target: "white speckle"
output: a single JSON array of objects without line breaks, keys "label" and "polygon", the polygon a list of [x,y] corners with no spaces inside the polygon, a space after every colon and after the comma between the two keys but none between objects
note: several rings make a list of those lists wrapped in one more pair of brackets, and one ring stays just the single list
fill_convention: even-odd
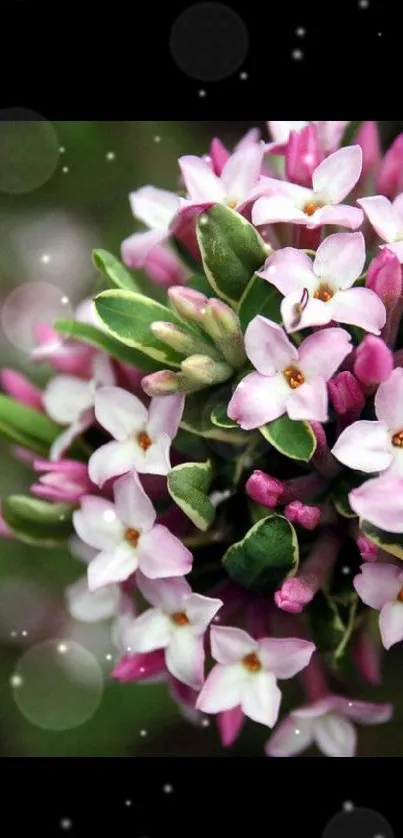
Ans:
[{"label": "white speckle", "polygon": [[342,807],[344,811],[352,811],[354,808],[354,803],[351,801],[346,801],[343,803],[343,807]]},{"label": "white speckle", "polygon": [[379,38],[380,37],[382,36],[382,32],[378,32],[377,34]]},{"label": "white speckle", "polygon": [[68,173],[69,172],[69,168],[66,166],[65,165],[62,169],[63,174],[64,173]]},{"label": "white speckle", "polygon": [[206,90],[202,89],[203,90],[199,90],[198,93],[199,97],[204,98],[206,95]]},{"label": "white speckle", "polygon": [[303,54],[302,50],[298,49],[296,49],[292,51],[291,56],[294,60],[302,60],[303,56]]},{"label": "white speckle", "polygon": [[304,36],[306,33],[306,29],[302,27],[300,27],[296,29],[296,35],[299,37],[304,37]]},{"label": "white speckle", "polygon": [[132,801],[130,800],[126,800],[125,802],[125,806],[130,807],[132,805]]},{"label": "white speckle", "polygon": [[140,736],[144,738],[145,737],[147,736],[147,730],[143,729],[141,730],[140,731]]},{"label": "white speckle", "polygon": [[205,728],[209,727],[211,723],[209,718],[203,718],[201,722],[201,726],[204,728]]},{"label": "white speckle", "polygon": [[10,636],[14,638],[17,637],[18,632],[15,630],[13,630],[10,632]]},{"label": "white speckle", "polygon": [[140,667],[139,670],[139,671],[142,675],[143,673],[144,675],[145,669],[144,667]]},{"label": "white speckle", "polygon": [[359,8],[363,9],[368,8],[369,4],[369,0],[359,0],[358,5]]},{"label": "white speckle", "polygon": [[51,260],[51,256],[48,254],[43,254],[42,256],[41,254],[40,261],[44,264],[49,264],[49,263]]},{"label": "white speckle", "polygon": [[106,153],[106,158],[108,161],[112,161],[116,159],[116,155],[115,152],[111,151],[110,151]]},{"label": "white speckle", "polygon": [[300,729],[295,729],[294,732],[297,736],[298,735],[300,734]]},{"label": "white speckle", "polygon": [[347,575],[351,572],[349,567],[345,566],[344,565],[341,569],[341,572],[344,574],[342,575]]},{"label": "white speckle", "polygon": [[23,682],[23,680],[21,676],[16,674],[11,677],[10,682],[11,686],[15,688],[22,686]]},{"label": "white speckle", "polygon": [[103,516],[104,521],[109,523],[114,522],[116,518],[116,514],[114,510],[112,509],[106,509],[108,510],[104,511]]},{"label": "white speckle", "polygon": [[71,819],[67,818],[65,818],[60,821],[60,828],[64,830],[68,830],[71,829],[72,825],[72,823]]},{"label": "white speckle", "polygon": [[353,707],[353,702],[349,701],[348,704],[349,707]]},{"label": "white speckle", "polygon": [[60,643],[57,647],[57,651],[61,654],[65,654],[68,650],[68,648],[66,644],[64,643]]},{"label": "white speckle", "polygon": [[21,633],[21,634],[23,637],[27,637],[28,636],[28,632],[27,630],[23,630]]},{"label": "white speckle", "polygon": [[[200,226],[207,226],[209,222],[209,220],[207,216],[203,216],[200,218],[199,225]],[[204,312],[202,309],[201,313],[203,314]]]},{"label": "white speckle", "polygon": [[218,622],[220,621],[220,617],[221,616],[217,615],[213,618],[213,622]]},{"label": "white speckle", "polygon": [[153,139],[155,143],[160,143],[161,141],[161,137],[157,135],[156,137],[155,135]]},{"label": "white speckle", "polygon": [[165,794],[169,794],[173,792],[173,786],[170,784],[165,784],[163,787],[163,791]]},{"label": "white speckle", "polygon": [[239,78],[242,80],[247,80],[248,78],[248,73],[244,72],[241,72]]},{"label": "white speckle", "polygon": [[58,148],[60,154],[66,153],[64,152],[66,151],[65,147],[61,146],[60,145],[59,150]]},{"label": "white speckle", "polygon": [[109,652],[109,654],[105,654],[107,655],[105,656],[107,661],[112,661],[112,656]]},{"label": "white speckle", "polygon": [[214,508],[215,508],[221,503],[227,499],[232,495],[232,490],[228,489],[223,491],[215,491],[211,493],[209,497],[210,501]]}]

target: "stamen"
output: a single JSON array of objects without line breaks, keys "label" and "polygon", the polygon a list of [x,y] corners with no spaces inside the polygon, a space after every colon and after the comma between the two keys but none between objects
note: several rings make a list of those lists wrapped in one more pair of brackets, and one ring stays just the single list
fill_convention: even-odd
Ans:
[{"label": "stamen", "polygon": [[309,299],[309,294],[308,289],[304,288],[301,297],[300,301],[293,306],[293,310],[294,318],[291,324],[291,328],[296,328],[300,321],[302,314],[308,303]]},{"label": "stamen", "polygon": [[137,547],[138,542],[140,535],[139,531],[133,528],[130,528],[126,530],[125,537],[126,541],[128,541],[131,546],[136,547]]},{"label": "stamen", "polygon": [[401,430],[393,435],[392,440],[392,444],[396,447],[403,447],[403,430]]},{"label": "stamen", "polygon": [[297,368],[293,366],[287,368],[282,372],[288,384],[291,389],[296,389],[304,383],[305,379],[301,371]]},{"label": "stamen", "polygon": [[327,284],[324,283],[319,285],[319,286],[313,295],[315,299],[318,299],[324,302],[328,302],[332,298],[334,294],[332,288]]},{"label": "stamen", "polygon": [[311,216],[315,213],[316,210],[321,208],[326,205],[322,202],[315,202],[311,201],[313,202],[309,202],[304,206],[303,210],[306,215]]},{"label": "stamen", "polygon": [[143,431],[137,434],[137,441],[139,445],[142,449],[143,451],[147,451],[150,446],[152,445],[152,441],[149,436],[145,431]]},{"label": "stamen", "polygon": [[246,669],[251,672],[257,672],[261,670],[262,666],[260,661],[256,654],[253,652],[244,657],[242,662]]},{"label": "stamen", "polygon": [[397,601],[403,603],[403,587],[402,587],[397,596]]},{"label": "stamen", "polygon": [[171,615],[171,620],[177,625],[181,626],[188,625],[190,621],[189,620],[187,616],[184,612],[177,612]]}]

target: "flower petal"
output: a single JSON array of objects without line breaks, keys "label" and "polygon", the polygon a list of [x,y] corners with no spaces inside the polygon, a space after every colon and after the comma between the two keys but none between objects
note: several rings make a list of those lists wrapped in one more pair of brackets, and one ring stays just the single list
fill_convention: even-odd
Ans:
[{"label": "flower petal", "polygon": [[106,481],[114,477],[119,476],[137,467],[137,452],[138,446],[131,442],[110,442],[96,450],[91,456],[88,465],[90,479],[96,485],[102,487]]},{"label": "flower petal", "polygon": [[265,745],[265,752],[267,756],[274,757],[283,757],[296,756],[310,746],[313,741],[313,724],[311,720],[300,720],[291,713],[278,725],[274,733]]},{"label": "flower petal", "polygon": [[224,185],[214,173],[209,165],[202,159],[193,155],[186,155],[179,158],[178,162],[188,195],[192,201],[211,201],[219,203],[224,201],[225,197]]},{"label": "flower petal", "polygon": [[182,542],[165,527],[156,523],[151,530],[141,534],[138,544],[137,552],[139,567],[142,573],[150,579],[158,579],[185,575],[190,571],[192,564],[192,555]]},{"label": "flower petal", "polygon": [[371,333],[378,335],[385,324],[386,320],[386,310],[384,304],[377,295],[371,290],[367,288],[356,287],[336,293],[331,300],[331,312],[334,320],[343,323],[355,325]]},{"label": "flower petal", "polygon": [[143,429],[147,421],[148,415],[147,409],[137,397],[119,387],[103,387],[98,389],[95,395],[95,414],[98,421],[103,428],[109,432],[114,439],[120,442],[126,441],[130,436]]},{"label": "flower petal", "polygon": [[90,495],[86,495],[81,500],[81,508],[73,513],[73,521],[74,527],[79,537],[87,544],[99,550],[106,549],[112,549],[123,540],[124,533],[124,529],[116,513],[114,505],[109,501],[105,499]]},{"label": "flower petal", "polygon": [[148,532],[153,527],[156,517],[154,506],[144,490],[136,473],[132,472],[116,480],[114,487],[114,495],[116,511],[119,518],[127,527],[132,527],[143,533]]},{"label": "flower petal", "polygon": [[384,648],[388,650],[393,645],[403,640],[403,603],[398,601],[387,603],[382,607],[379,618],[379,625],[382,641]]},{"label": "flower petal", "polygon": [[163,230],[152,230],[145,232],[135,233],[125,239],[121,245],[121,254],[123,262],[130,268],[143,268],[147,258],[154,248],[163,243],[169,234],[164,228]]},{"label": "flower petal", "polygon": [[397,366],[392,372],[388,379],[379,385],[375,398],[375,409],[377,418],[386,424],[392,433],[400,430],[403,426],[403,369]]},{"label": "flower petal", "polygon": [[105,550],[97,555],[89,564],[87,572],[89,590],[92,592],[103,586],[124,581],[136,571],[137,567],[137,559],[135,551],[129,544],[123,542],[115,548],[110,550]]},{"label": "flower petal", "polygon": [[320,718],[314,723],[313,733],[314,739],[318,747],[325,756],[332,757],[353,757],[355,754],[357,737],[355,728],[350,721],[338,715],[331,713]]},{"label": "flower petal", "polygon": [[365,262],[365,241],[361,232],[355,233],[337,233],[329,236],[319,245],[314,262],[314,271],[317,277],[329,282],[336,288],[344,289],[349,288],[362,272]]},{"label": "flower petal", "polygon": [[388,532],[403,533],[403,479],[387,475],[372,479],[365,482],[358,488],[350,492],[349,497],[350,505],[357,515]]},{"label": "flower petal", "polygon": [[184,408],[185,400],[184,396],[180,394],[175,394],[164,397],[153,398],[150,403],[148,411],[148,419],[146,424],[146,428],[151,438],[156,437],[161,434],[166,434],[172,439],[175,437],[181,420]]},{"label": "flower petal", "polygon": [[358,199],[357,202],[363,209],[372,226],[381,238],[387,242],[392,242],[398,237],[402,230],[402,224],[397,213],[389,200],[384,195],[379,195]]},{"label": "flower petal", "polygon": [[149,228],[160,230],[167,230],[172,219],[179,209],[180,202],[177,194],[162,189],[158,189],[152,186],[145,186],[129,195],[131,209],[134,216],[145,223]]},{"label": "flower petal", "polygon": [[198,633],[204,632],[223,604],[222,600],[205,596],[199,594],[193,593],[187,598],[185,606],[186,613],[191,623],[194,630]]},{"label": "flower petal", "polygon": [[227,202],[232,202],[238,205],[244,201],[250,191],[257,183],[259,179],[264,151],[263,145],[255,143],[238,150],[228,159],[223,168],[221,174],[221,181],[224,187]]},{"label": "flower petal", "polygon": [[167,668],[172,675],[179,680],[195,690],[199,690],[203,684],[204,676],[204,661],[205,657],[204,648],[203,637],[196,636],[186,627],[177,627],[174,631],[169,645],[166,649],[165,658]]},{"label": "flower petal", "polygon": [[154,608],[150,608],[131,622],[124,632],[124,644],[131,654],[136,654],[148,652],[167,647],[171,641],[172,633],[172,624],[169,618],[159,610]]},{"label": "flower petal", "polygon": [[369,473],[383,471],[391,464],[393,457],[386,423],[373,421],[361,420],[350,425],[341,433],[332,449],[332,454],[342,463],[352,469]]},{"label": "flower petal", "polygon": [[80,436],[85,431],[95,422],[95,418],[93,409],[92,407],[83,411],[71,425],[55,439],[51,446],[49,454],[50,458],[53,462],[57,462],[68,450],[76,438]]},{"label": "flower petal", "polygon": [[241,629],[227,626],[217,626],[213,625],[211,629],[210,637],[211,643],[211,652],[214,659],[221,664],[230,664],[240,660],[244,657],[252,652],[257,651],[258,647],[257,642],[248,633]]},{"label": "flower petal", "polygon": [[260,197],[253,206],[252,211],[252,223],[257,226],[281,222],[301,223],[305,223],[306,217],[302,210],[297,208],[291,198],[284,195],[276,195],[278,196]]},{"label": "flower petal", "polygon": [[267,376],[272,375],[278,371],[282,370],[298,358],[298,352],[285,333],[279,325],[258,314],[249,324],[245,332],[245,342],[246,354],[258,372]]},{"label": "flower petal", "polygon": [[94,397],[90,382],[82,380],[73,376],[65,375],[59,375],[50,380],[43,393],[42,397],[45,410],[48,416],[56,422],[60,424],[71,424],[78,419],[82,412],[93,405]]},{"label": "flower petal", "polygon": [[170,456],[171,438],[167,433],[161,433],[144,453],[139,446],[136,446],[136,452],[134,462],[134,467],[139,473],[159,475],[167,475],[171,468]]},{"label": "flower petal", "polygon": [[309,297],[301,312],[300,308],[302,296],[301,292],[290,293],[284,298],[280,306],[281,315],[285,328],[289,333],[312,326],[321,325],[325,325],[332,320],[332,313],[330,303],[314,298],[313,296]]},{"label": "flower petal", "polygon": [[259,650],[258,654],[265,668],[274,674],[276,678],[287,679],[292,677],[307,666],[315,649],[315,645],[308,641],[296,638],[263,638],[258,643]]},{"label": "flower petal", "polygon": [[184,611],[186,598],[192,593],[189,583],[183,578],[170,578],[161,580],[151,580],[138,571],[136,577],[137,586],[147,601],[155,607],[160,609],[168,615],[180,611]]},{"label": "flower petal", "polygon": [[277,721],[281,700],[281,692],[277,685],[275,676],[270,672],[262,671],[251,676],[245,684],[242,691],[241,707],[245,715],[254,721],[268,726],[273,727]]},{"label": "flower petal", "polygon": [[313,270],[312,261],[309,256],[296,248],[286,247],[275,252],[265,263],[264,270],[258,273],[258,275],[272,284],[284,295],[296,292],[301,296],[302,289],[306,288],[310,291],[315,289],[317,284]]},{"label": "flower petal", "polygon": [[307,337],[300,346],[298,351],[299,361],[299,365],[304,374],[308,378],[313,378],[319,376],[323,378],[327,381],[338,368],[345,358],[352,351],[351,337],[346,330],[337,328],[323,329]]},{"label": "flower petal", "polygon": [[316,210],[311,217],[307,220],[306,225],[309,229],[319,226],[330,225],[336,225],[346,227],[353,230],[357,229],[362,225],[364,218],[363,212],[359,208],[344,204],[340,204],[333,206],[329,205]]},{"label": "flower petal", "polygon": [[221,743],[223,747],[230,747],[237,739],[245,720],[245,717],[240,706],[218,713],[216,720],[220,736]]},{"label": "flower petal", "polygon": [[387,603],[396,599],[401,587],[401,583],[399,580],[401,570],[397,567],[391,564],[366,563],[360,567],[361,573],[354,577],[353,584],[355,589],[364,603],[374,609],[381,610]]},{"label": "flower petal", "polygon": [[328,204],[338,204],[349,194],[359,179],[362,167],[362,152],[360,146],[356,145],[342,148],[330,155],[317,166],[313,173],[312,180],[314,193]]},{"label": "flower petal", "polygon": [[296,389],[291,391],[287,401],[286,408],[289,418],[295,420],[312,420],[322,422],[327,421],[328,417],[328,396],[326,384],[323,378],[316,377],[306,382]]},{"label": "flower petal", "polygon": [[285,412],[287,399],[290,393],[290,389],[284,377],[279,373],[272,376],[265,376],[258,373],[250,373],[238,385],[228,405],[227,412],[229,417],[240,425],[244,430],[250,430],[259,427],[279,417]]},{"label": "flower petal", "polygon": [[289,137],[291,131],[299,131],[308,124],[306,121],[268,121],[267,125],[271,136],[276,143],[287,144]]},{"label": "flower petal", "polygon": [[403,262],[403,241],[399,241],[394,243],[389,243],[386,245],[380,245],[381,249],[386,248],[395,254],[401,265]]},{"label": "flower petal", "polygon": [[388,722],[391,718],[393,714],[393,705],[386,703],[374,703],[363,701],[350,700],[342,698],[339,702],[343,702],[344,708],[344,714],[359,724],[372,725]]},{"label": "flower petal", "polygon": [[197,700],[196,705],[197,709],[207,713],[216,713],[227,710],[233,709],[241,704],[241,699],[244,687],[249,679],[249,675],[245,667],[237,662],[226,666],[218,664],[213,667],[206,680]]},{"label": "flower petal", "polygon": [[79,621],[87,623],[96,623],[101,621],[110,619],[117,614],[120,598],[120,594],[119,587],[112,585],[90,593],[86,576],[80,578],[73,584],[67,587],[65,594],[67,602],[67,607],[72,618]]}]

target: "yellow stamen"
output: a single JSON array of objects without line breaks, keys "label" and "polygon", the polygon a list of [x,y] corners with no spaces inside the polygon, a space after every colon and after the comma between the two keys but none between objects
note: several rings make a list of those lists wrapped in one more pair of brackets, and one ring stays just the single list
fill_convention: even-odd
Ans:
[{"label": "yellow stamen", "polygon": [[393,435],[392,440],[392,444],[396,447],[403,447],[403,430],[401,430]]},{"label": "yellow stamen", "polygon": [[126,541],[127,541],[132,545],[130,546],[137,547],[138,542],[140,535],[139,531],[133,528],[130,528],[126,530],[125,537]]},{"label": "yellow stamen", "polygon": [[292,366],[287,368],[282,372],[288,384],[291,389],[295,389],[302,385],[305,380],[303,375],[298,368]]},{"label": "yellow stamen", "polygon": [[328,302],[333,296],[333,291],[328,284],[323,283],[319,285],[318,289],[314,292],[313,297],[320,300],[324,302]]},{"label": "yellow stamen", "polygon": [[246,655],[243,659],[243,664],[248,671],[253,672],[257,672],[261,670],[262,666],[260,661],[256,654],[253,652]]},{"label": "yellow stamen", "polygon": [[187,616],[184,612],[177,612],[171,615],[171,620],[177,625],[182,626],[187,625],[189,624],[189,620]]},{"label": "yellow stamen", "polygon": [[140,447],[141,447],[143,451],[147,451],[150,446],[152,445],[152,441],[149,436],[144,430],[137,435],[137,441]]}]

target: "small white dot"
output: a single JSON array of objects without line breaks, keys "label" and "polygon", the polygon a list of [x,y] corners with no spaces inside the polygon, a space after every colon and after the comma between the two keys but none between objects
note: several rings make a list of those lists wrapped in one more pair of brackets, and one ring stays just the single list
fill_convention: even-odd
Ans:
[{"label": "small white dot", "polygon": [[296,35],[299,37],[304,37],[305,33],[306,33],[306,29],[302,27],[300,27],[296,29]]},{"label": "small white dot", "polygon": [[68,648],[66,644],[62,643],[58,645],[57,650],[60,654],[65,654],[68,650]]},{"label": "small white dot", "polygon": [[244,72],[241,72],[239,78],[242,80],[247,80],[248,78],[248,73]]},{"label": "small white dot", "polygon": [[377,33],[378,37],[382,36],[382,32],[379,32]]},{"label": "small white dot", "polygon": [[107,661],[112,661],[112,656],[109,652],[109,654],[105,654],[107,655],[105,656]]},{"label": "small white dot", "polygon": [[211,723],[210,720],[211,719],[205,718],[203,720],[202,718],[201,725],[204,729],[205,728],[209,727]]},{"label": "small white dot", "polygon": [[61,154],[65,153],[65,149],[66,150],[64,146],[60,146],[59,149],[58,148],[60,154]]},{"label": "small white dot", "polygon": [[359,8],[363,9],[368,8],[369,4],[369,0],[359,0],[358,5]]},{"label": "small white dot", "polygon": [[69,168],[66,166],[65,165],[62,169],[63,174],[64,173],[68,173],[69,172]]},{"label": "small white dot", "polygon": [[[199,224],[199,226],[206,226],[209,224],[209,220],[207,216],[203,215],[200,219]],[[201,310],[201,314],[205,313],[203,312],[205,311]]]},{"label": "small white dot", "polygon": [[199,97],[204,98],[206,95],[206,90],[202,89],[203,90],[199,90],[198,93]]},{"label": "small white dot", "polygon": [[27,630],[23,630],[21,633],[21,634],[23,637],[27,637],[28,636],[28,632]]},{"label": "small white dot", "polygon": [[161,141],[161,137],[157,135],[158,136],[154,136],[153,141],[156,143],[160,143]]},{"label": "small white dot", "polygon": [[141,729],[140,732],[140,736],[142,737],[146,737],[147,735],[147,730],[143,729]]},{"label": "small white dot", "polygon": [[353,702],[349,701],[348,704],[349,707],[353,707]]},{"label": "small white dot", "polygon": [[48,254],[43,254],[42,256],[41,254],[40,261],[44,264],[49,264],[49,263],[51,260],[51,256]]},{"label": "small white dot", "polygon": [[221,618],[220,617],[219,615],[216,615],[213,620],[213,622],[219,622]]},{"label": "small white dot", "polygon": [[126,800],[125,802],[125,806],[130,807],[132,805],[132,801],[130,800]]},{"label": "small white dot", "polygon": [[294,60],[302,60],[303,56],[303,54],[302,50],[298,49],[296,49],[292,51],[291,56]]},{"label": "small white dot", "polygon": [[110,522],[114,522],[116,518],[116,514],[114,510],[115,509],[108,509],[104,511],[103,515],[104,521],[110,523]]},{"label": "small white dot", "polygon": [[163,787],[163,792],[167,794],[169,794],[173,792],[173,786],[170,784],[165,784]]},{"label": "small white dot", "polygon": [[16,674],[11,677],[10,682],[11,686],[15,688],[22,686],[23,682],[23,680],[21,676]]},{"label": "small white dot", "polygon": [[295,729],[294,732],[297,736],[298,735],[300,734],[300,729]]},{"label": "small white dot", "polygon": [[354,803],[351,801],[345,801],[343,804],[343,810],[346,811],[352,811],[354,808]]},{"label": "small white dot", "polygon": [[350,568],[347,566],[343,566],[341,569],[343,575],[348,575],[350,572]]},{"label": "small white dot", "polygon": [[68,830],[71,829],[72,825],[72,823],[71,819],[65,818],[60,821],[60,828],[64,830]]},{"label": "small white dot", "polygon": [[106,153],[106,158],[108,161],[112,161],[116,159],[116,155],[115,152],[111,151],[110,151]]},{"label": "small white dot", "polygon": [[15,630],[13,630],[10,632],[10,636],[14,638],[17,637],[18,632]]}]

